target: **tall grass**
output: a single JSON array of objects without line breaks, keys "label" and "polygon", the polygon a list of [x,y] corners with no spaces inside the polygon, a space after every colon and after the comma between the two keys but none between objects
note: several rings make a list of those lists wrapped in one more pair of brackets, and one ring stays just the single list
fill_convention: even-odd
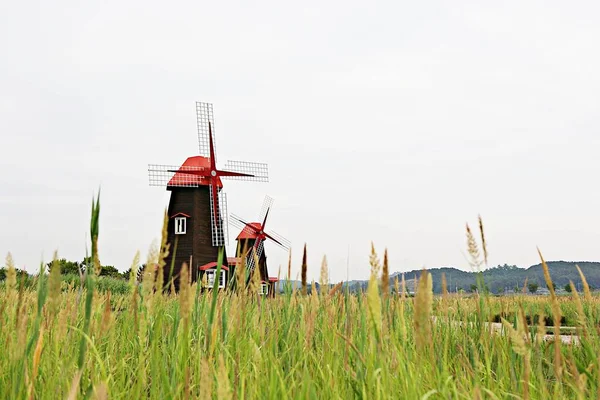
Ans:
[{"label": "tall grass", "polygon": [[[269,299],[244,291],[200,291],[197,283],[189,284],[184,267],[179,294],[161,290],[154,280],[155,274],[145,271],[141,285],[133,277],[126,291],[98,290],[100,279],[91,268],[81,286],[56,284],[58,271],[37,274],[35,287],[19,286],[13,276],[0,290],[0,398],[22,399],[93,398],[129,399],[136,398],[169,399],[192,398],[247,399],[285,398],[320,399],[523,398],[534,399],[561,398],[595,398],[600,392],[600,340],[598,330],[600,300],[587,291],[585,296],[537,298],[519,296],[512,298],[463,297],[444,291],[442,298],[433,297],[431,275],[423,270],[414,299],[406,296],[404,276],[392,295],[384,297],[379,258],[373,246],[371,253],[371,276],[366,294],[353,295],[337,286],[327,293],[305,295],[306,281],[300,290],[286,286],[285,294]],[[538,334],[547,332],[543,321],[529,324],[525,317],[542,314],[554,316],[554,335],[559,333],[556,316],[568,314],[577,326],[580,342],[576,345],[564,345],[559,341],[545,340]],[[161,265],[168,250],[163,241],[159,249],[151,248],[147,260]],[[91,240],[98,238],[99,201],[92,205]],[[495,313],[503,315],[503,333],[485,328]],[[99,261],[97,246],[92,245],[92,258]],[[136,254],[132,269],[132,278],[140,259]],[[384,274],[388,272],[388,259],[384,256]],[[327,264],[324,258],[322,272],[326,276]]]}]

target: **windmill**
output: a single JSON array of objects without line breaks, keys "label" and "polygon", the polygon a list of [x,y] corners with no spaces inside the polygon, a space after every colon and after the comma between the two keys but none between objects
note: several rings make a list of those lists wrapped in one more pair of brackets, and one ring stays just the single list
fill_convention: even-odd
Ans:
[{"label": "windmill", "polygon": [[[264,244],[267,239],[272,241],[280,247],[286,250],[290,250],[291,244],[286,238],[273,231],[265,231],[267,220],[274,200],[267,195],[264,200],[258,220],[263,222],[247,222],[235,214],[231,214],[231,224],[242,230],[236,238],[238,242],[236,253],[236,257],[245,257],[245,263],[249,272],[251,273],[258,264],[261,279],[263,283],[262,290],[265,291],[265,285],[268,287],[267,292],[274,293],[274,284],[277,278],[269,278],[266,260],[266,256],[264,253]],[[245,250],[246,254],[242,254]],[[248,275],[249,280],[250,274]]]},{"label": "windmill", "polygon": [[221,170],[217,166],[217,159],[213,107],[211,103],[196,102],[196,111],[199,148],[199,155],[187,158],[181,166],[148,164],[149,186],[165,186],[171,193],[168,209],[169,220],[167,241],[171,244],[170,253],[165,261],[165,284],[171,276],[175,278],[175,284],[178,288],[178,276],[183,263],[187,263],[191,270],[190,279],[195,282],[199,277],[198,272],[208,273],[210,278],[215,279],[214,273],[216,268],[219,249],[223,249],[224,261],[219,282],[223,281],[223,287],[229,267],[226,256],[225,247],[228,243],[227,222],[227,200],[223,188],[222,179],[228,179],[261,182],[268,182],[268,168],[266,164],[240,161],[228,161]]}]

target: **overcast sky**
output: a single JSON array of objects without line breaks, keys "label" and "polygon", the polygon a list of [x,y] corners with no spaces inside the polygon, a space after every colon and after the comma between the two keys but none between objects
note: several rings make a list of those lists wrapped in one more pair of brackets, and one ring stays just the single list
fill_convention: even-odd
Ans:
[{"label": "overcast sky", "polygon": [[[454,266],[466,270],[464,223],[475,225],[480,212],[487,227],[491,265],[509,263],[525,267],[538,262],[536,246],[551,260],[600,260],[600,158],[600,3],[553,1],[438,1],[304,2],[148,1],[58,2],[2,1],[0,13],[0,254],[12,253],[18,265],[34,272],[41,260],[48,261],[56,248],[67,259],[82,259],[87,245],[92,195],[101,187],[100,261],[126,270],[138,249],[144,259],[151,243],[159,238],[162,212],[168,203],[168,193],[162,188],[148,186],[147,163],[178,164],[198,153],[194,101],[213,102],[220,164],[229,159],[269,163],[270,183],[226,182],[230,212],[256,220],[265,194],[275,198],[269,226],[293,242],[293,275],[299,274],[303,243],[308,243],[309,279],[318,279],[322,256],[327,254],[332,280],[346,279],[349,246],[349,279],[367,279],[370,241],[381,254],[388,247],[392,272],[425,267]],[[272,276],[287,265],[287,253],[272,245],[266,246]]]}]

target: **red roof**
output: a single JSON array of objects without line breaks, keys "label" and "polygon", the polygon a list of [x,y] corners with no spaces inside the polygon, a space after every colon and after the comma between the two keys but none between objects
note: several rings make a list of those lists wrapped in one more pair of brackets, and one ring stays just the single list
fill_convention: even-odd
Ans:
[{"label": "red roof", "polygon": [[229,266],[232,266],[237,264],[240,263],[241,259],[242,258],[236,257],[227,257],[227,261]]},{"label": "red roof", "polygon": [[258,222],[252,222],[250,223],[249,223],[245,226],[237,237],[236,240],[245,239],[255,239],[259,236],[257,232],[261,232],[262,230],[262,224]]},{"label": "red roof", "polygon": [[180,213],[177,213],[171,216],[170,218],[173,218],[179,216],[183,216],[189,218],[191,218],[191,216],[186,214],[182,212],[178,212]]},{"label": "red roof", "polygon": [[[176,172],[166,186],[189,186],[193,185],[206,186],[210,185],[210,179],[206,177],[184,173]],[[187,168],[194,171],[202,171],[206,170],[206,174],[208,174],[210,170],[210,159],[202,156],[194,156],[186,159],[180,168],[184,170]],[[217,187],[223,187],[222,183],[219,177],[217,177]]]},{"label": "red roof", "polygon": [[[229,268],[227,267],[235,266],[240,260],[240,258],[232,257],[227,257],[227,262],[228,266],[222,265],[222,269],[227,270],[228,272]],[[205,271],[206,270],[217,267],[217,263],[218,262],[214,261],[203,265],[199,267],[199,270]]]},{"label": "red roof", "polygon": [[278,278],[276,277],[269,277],[269,282],[277,282],[278,280]]},{"label": "red roof", "polygon": [[[199,270],[204,271],[208,270],[209,269],[216,268],[217,266],[217,262],[211,262],[199,267]],[[220,267],[224,270],[228,271],[229,269],[227,266],[223,265]]]}]

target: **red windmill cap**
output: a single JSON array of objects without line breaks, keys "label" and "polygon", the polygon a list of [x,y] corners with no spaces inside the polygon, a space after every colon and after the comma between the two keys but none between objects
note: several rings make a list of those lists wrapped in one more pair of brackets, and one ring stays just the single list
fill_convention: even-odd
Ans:
[{"label": "red windmill cap", "polygon": [[251,222],[253,223],[249,223],[245,226],[237,237],[236,240],[245,239],[255,239],[259,236],[258,232],[262,231],[262,224],[258,222]]},{"label": "red windmill cap", "polygon": [[[175,187],[180,186],[206,186],[210,185],[210,180],[208,177],[180,172],[176,172],[166,185]],[[205,169],[209,175],[210,169],[210,159],[202,156],[193,156],[187,158],[180,168],[181,169],[200,170]],[[216,183],[218,187],[223,187],[221,180],[218,176],[216,179]]]}]

